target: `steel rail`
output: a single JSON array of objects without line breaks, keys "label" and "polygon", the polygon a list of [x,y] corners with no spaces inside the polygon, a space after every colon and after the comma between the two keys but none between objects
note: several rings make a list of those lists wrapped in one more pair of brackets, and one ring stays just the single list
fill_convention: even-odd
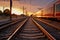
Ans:
[{"label": "steel rail", "polygon": [[8,36],[10,37],[6,40],[10,40],[16,33],[24,24],[27,20],[28,19],[24,20],[20,26],[18,24],[19,27],[15,30],[11,36]]},{"label": "steel rail", "polygon": [[33,21],[42,32],[51,40],[57,40],[50,34],[40,25],[32,18]]}]

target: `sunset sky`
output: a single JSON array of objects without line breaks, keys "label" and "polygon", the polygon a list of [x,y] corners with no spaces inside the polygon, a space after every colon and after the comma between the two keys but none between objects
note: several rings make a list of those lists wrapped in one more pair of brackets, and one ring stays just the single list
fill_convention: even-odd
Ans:
[{"label": "sunset sky", "polygon": [[[14,0],[13,1],[13,9],[17,10],[17,9],[21,11],[22,11],[23,5],[25,8],[25,10],[33,12],[37,12],[38,10],[38,8],[43,8],[47,6],[49,4],[54,2],[51,2],[56,0]],[[9,8],[10,2],[9,4],[9,0],[5,0],[4,2],[4,0],[0,0],[0,7],[1,9],[0,10],[4,8],[2,7],[7,8]],[[31,3],[29,2],[31,1]]]}]

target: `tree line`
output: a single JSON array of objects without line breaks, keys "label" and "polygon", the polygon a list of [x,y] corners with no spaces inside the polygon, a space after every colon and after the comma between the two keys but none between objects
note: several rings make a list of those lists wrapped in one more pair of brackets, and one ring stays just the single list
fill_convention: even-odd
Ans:
[{"label": "tree line", "polygon": [[2,13],[2,10],[0,10],[0,16],[9,16],[10,14],[10,10],[9,9],[5,9]]}]

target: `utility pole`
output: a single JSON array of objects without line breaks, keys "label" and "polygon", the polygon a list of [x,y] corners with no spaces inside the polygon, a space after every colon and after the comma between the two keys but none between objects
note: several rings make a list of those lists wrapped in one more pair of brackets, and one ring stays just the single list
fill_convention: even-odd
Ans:
[{"label": "utility pole", "polygon": [[4,11],[4,5],[3,7],[3,13]]},{"label": "utility pole", "polygon": [[12,20],[12,14],[11,16],[12,10],[12,0],[10,0],[10,20]]},{"label": "utility pole", "polygon": [[31,0],[30,1],[30,10],[31,8]]},{"label": "utility pole", "polygon": [[26,9],[26,14],[28,17],[27,11]]},{"label": "utility pole", "polygon": [[30,0],[30,12],[31,10],[31,6],[32,0]]},{"label": "utility pole", "polygon": [[53,1],[49,3],[54,3],[52,4],[53,6],[53,17],[57,16],[56,15],[55,10],[56,12],[56,7],[55,2],[56,4],[57,0],[53,0]]},{"label": "utility pole", "polygon": [[53,17],[55,17],[55,12],[56,8],[55,10],[55,4],[53,4]]},{"label": "utility pole", "polygon": [[[4,11],[4,5],[3,6],[3,13]],[[5,5],[5,0],[4,0],[3,5],[4,3]]]},{"label": "utility pole", "polygon": [[[23,15],[24,13],[24,3],[23,4]],[[22,1],[24,2],[26,0],[24,0]]]},{"label": "utility pole", "polygon": [[23,7],[23,15],[24,13],[24,5]]}]

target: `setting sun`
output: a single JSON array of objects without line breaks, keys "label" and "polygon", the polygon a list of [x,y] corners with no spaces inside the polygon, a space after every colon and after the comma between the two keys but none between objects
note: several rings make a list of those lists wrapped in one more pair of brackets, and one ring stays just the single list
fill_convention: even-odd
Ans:
[{"label": "setting sun", "polygon": [[12,13],[18,15],[23,14],[23,11],[19,9],[13,8],[12,9]]},{"label": "setting sun", "polygon": [[41,10],[40,10],[35,13],[35,14],[37,17],[41,17]]},{"label": "setting sun", "polygon": [[[18,15],[23,14],[23,13],[22,9],[12,8],[12,14],[14,14]],[[4,9],[2,8],[4,7],[0,7],[0,11],[1,9],[3,13],[3,9],[4,11],[6,9],[11,9],[9,7],[5,7]]]}]

